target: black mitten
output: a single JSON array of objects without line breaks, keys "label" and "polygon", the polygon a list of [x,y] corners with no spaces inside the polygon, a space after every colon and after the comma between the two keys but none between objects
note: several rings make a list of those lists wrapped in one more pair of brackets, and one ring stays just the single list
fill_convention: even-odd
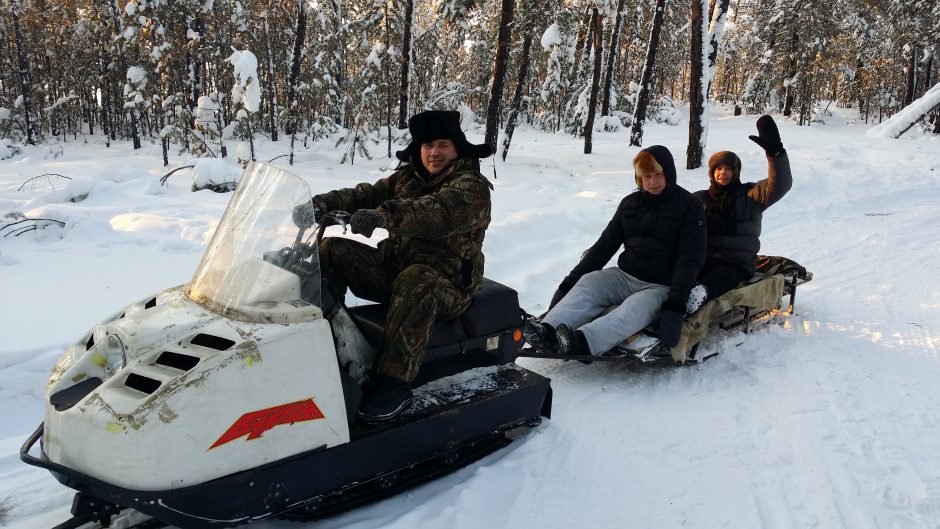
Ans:
[{"label": "black mitten", "polygon": [[359,209],[352,214],[349,223],[352,233],[357,234],[361,234],[366,237],[370,237],[375,229],[384,227],[386,223],[385,215],[381,211],[374,209]]},{"label": "black mitten", "polygon": [[763,148],[768,155],[777,156],[784,150],[778,129],[773,119],[768,115],[763,115],[757,120],[756,125],[758,132],[758,136],[751,135],[749,138]]}]

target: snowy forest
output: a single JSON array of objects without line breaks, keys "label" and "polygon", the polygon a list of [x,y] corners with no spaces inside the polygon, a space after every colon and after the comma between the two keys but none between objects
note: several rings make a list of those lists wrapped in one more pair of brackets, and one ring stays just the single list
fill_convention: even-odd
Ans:
[{"label": "snowy forest", "polygon": [[[0,6],[0,141],[11,151],[19,144],[80,141],[87,135],[104,135],[111,141],[162,143],[166,163],[168,152],[214,157],[254,158],[253,141],[260,136],[289,145],[290,156],[299,147],[328,137],[344,147],[344,163],[359,157],[391,156],[392,143],[403,140],[408,116],[423,109],[456,109],[486,125],[486,139],[505,160],[516,124],[569,135],[590,153],[592,131],[631,128],[631,145],[642,145],[642,126],[647,120],[678,123],[676,107],[689,105],[687,169],[701,166],[709,103],[726,105],[738,114],[780,113],[807,127],[824,117],[832,106],[856,107],[865,123],[880,123],[929,91],[940,76],[940,4],[934,0],[692,0],[538,0],[3,0]],[[918,127],[940,134],[940,109],[920,113]],[[256,68],[236,68],[247,61]]]}]

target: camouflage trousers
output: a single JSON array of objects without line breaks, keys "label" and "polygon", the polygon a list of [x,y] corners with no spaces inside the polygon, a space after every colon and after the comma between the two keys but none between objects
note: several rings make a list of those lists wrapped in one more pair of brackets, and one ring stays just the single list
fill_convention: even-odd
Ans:
[{"label": "camouflage trousers", "polygon": [[358,297],[388,305],[384,344],[378,360],[377,372],[410,382],[415,379],[425,355],[431,328],[435,322],[457,318],[469,307],[472,293],[457,286],[429,265],[413,264],[400,269],[383,262],[377,249],[353,240],[337,237],[329,237],[322,240],[320,247],[320,258],[322,269],[336,295],[341,299],[347,287]]}]

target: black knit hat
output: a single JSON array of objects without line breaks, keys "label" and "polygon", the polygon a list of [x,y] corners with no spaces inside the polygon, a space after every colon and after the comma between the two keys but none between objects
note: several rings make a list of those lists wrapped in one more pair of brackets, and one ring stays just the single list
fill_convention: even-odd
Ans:
[{"label": "black knit hat", "polygon": [[719,151],[712,155],[708,161],[708,174],[711,182],[715,182],[714,175],[715,170],[719,165],[724,165],[732,169],[733,176],[732,181],[739,181],[742,166],[740,158],[734,152],[728,151]]},{"label": "black knit hat", "polygon": [[474,145],[469,142],[460,127],[460,113],[456,111],[426,111],[413,115],[409,121],[409,129],[412,139],[408,146],[403,150],[396,153],[397,158],[404,162],[411,162],[412,155],[419,153],[421,145],[439,139],[450,139],[454,144],[460,157],[475,159],[484,158],[492,155],[492,148],[487,144]]}]

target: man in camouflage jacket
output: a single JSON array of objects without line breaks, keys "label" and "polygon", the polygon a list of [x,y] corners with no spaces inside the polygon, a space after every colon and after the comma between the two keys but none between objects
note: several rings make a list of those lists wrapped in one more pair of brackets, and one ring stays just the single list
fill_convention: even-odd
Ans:
[{"label": "man in camouflage jacket", "polygon": [[372,382],[365,387],[359,415],[372,422],[392,419],[406,409],[412,398],[410,383],[415,379],[425,354],[431,328],[434,322],[456,318],[469,307],[472,293],[481,288],[484,264],[482,249],[485,231],[490,221],[490,182],[474,168],[479,159],[491,154],[490,146],[469,144],[460,128],[459,113],[451,111],[428,111],[413,116],[408,125],[413,140],[406,149],[396,154],[403,164],[390,176],[371,184],[367,183],[315,196],[311,204],[321,212],[342,210],[352,213],[350,224],[352,231],[370,237],[374,228],[385,228],[390,235],[375,248],[347,238],[333,237],[323,239],[320,249],[321,265],[334,293],[341,297],[348,286],[358,297],[388,304],[385,341]]}]

